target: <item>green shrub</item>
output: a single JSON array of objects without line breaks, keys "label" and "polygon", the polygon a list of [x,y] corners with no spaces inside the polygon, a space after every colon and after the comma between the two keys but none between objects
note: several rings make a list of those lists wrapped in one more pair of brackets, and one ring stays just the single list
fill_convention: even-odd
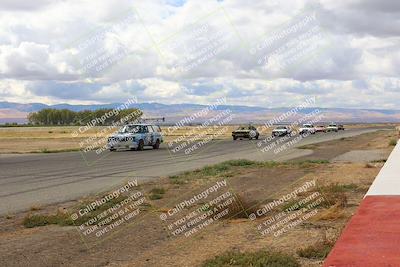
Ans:
[{"label": "green shrub", "polygon": [[24,218],[23,223],[23,225],[27,228],[31,228],[39,226],[44,226],[49,224],[49,221],[47,216],[41,215],[32,215]]},{"label": "green shrub", "polygon": [[397,144],[397,140],[395,139],[391,139],[389,142],[389,146],[396,146]]}]

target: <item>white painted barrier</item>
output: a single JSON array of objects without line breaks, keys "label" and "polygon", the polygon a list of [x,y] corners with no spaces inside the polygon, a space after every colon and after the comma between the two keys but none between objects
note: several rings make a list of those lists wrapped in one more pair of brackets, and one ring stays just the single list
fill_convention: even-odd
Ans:
[{"label": "white painted barrier", "polygon": [[378,195],[383,196],[395,195],[400,196],[400,145],[398,140],[398,142],[388,159],[371,186],[367,193],[365,197],[370,196]]}]

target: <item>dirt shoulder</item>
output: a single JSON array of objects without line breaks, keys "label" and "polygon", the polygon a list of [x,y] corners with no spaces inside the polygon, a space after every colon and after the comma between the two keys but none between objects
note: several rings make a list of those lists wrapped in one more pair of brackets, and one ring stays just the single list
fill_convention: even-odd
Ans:
[{"label": "dirt shoulder", "polygon": [[[103,225],[91,234],[85,235],[80,227],[107,210],[100,206],[92,212],[94,216],[85,215],[73,221],[71,215],[104,196],[93,196],[76,201],[44,207],[32,207],[30,212],[9,215],[0,219],[0,266],[20,266],[28,264],[37,266],[202,266],[204,261],[229,251],[238,252],[250,252],[262,249],[271,249],[283,252],[292,257],[302,266],[321,266],[325,251],[332,245],[349,219],[356,210],[363,196],[383,165],[382,160],[373,161],[331,162],[334,158],[354,150],[374,150],[379,149],[391,151],[390,141],[396,133],[391,131],[382,131],[319,144],[313,147],[314,153],[297,161],[280,163],[239,160],[231,161],[170,177],[163,177],[156,181],[136,186],[128,193],[136,196],[129,204],[135,208],[126,210],[122,203],[130,198],[126,196],[108,206],[116,214],[120,212],[121,216],[132,216],[116,226],[117,219]],[[288,195],[292,197],[264,212],[271,203],[277,203]],[[98,237],[94,236],[106,228],[111,230]],[[182,207],[180,203],[190,203]],[[114,209],[117,204],[122,208]]]}]

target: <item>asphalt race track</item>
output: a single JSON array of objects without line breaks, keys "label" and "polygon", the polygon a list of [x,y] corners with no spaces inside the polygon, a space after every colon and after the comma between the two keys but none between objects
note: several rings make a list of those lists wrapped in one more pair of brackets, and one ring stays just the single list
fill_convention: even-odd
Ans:
[{"label": "asphalt race track", "polygon": [[186,156],[184,150],[174,153],[164,143],[159,150],[103,152],[100,157],[93,153],[73,152],[46,154],[26,154],[0,155],[0,214],[11,213],[28,209],[34,205],[51,204],[79,198],[85,195],[106,191],[129,180],[138,179],[138,181],[154,180],[161,176],[165,176],[231,159],[270,160],[287,160],[306,155],[311,152],[307,150],[294,149],[298,146],[358,135],[369,132],[375,131],[382,128],[349,129],[337,133],[317,134],[307,137],[292,147],[275,155],[273,150],[263,153],[257,147],[257,141],[253,140],[215,140]]}]

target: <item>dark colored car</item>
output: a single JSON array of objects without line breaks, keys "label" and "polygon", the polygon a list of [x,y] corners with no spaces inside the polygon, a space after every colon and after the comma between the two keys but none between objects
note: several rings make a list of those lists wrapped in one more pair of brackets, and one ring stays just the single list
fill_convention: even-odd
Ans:
[{"label": "dark colored car", "polygon": [[338,125],[338,130],[345,130],[344,125]]},{"label": "dark colored car", "polygon": [[259,133],[256,128],[257,127],[251,126],[241,126],[236,130],[232,132],[233,141],[234,140],[243,138],[254,139],[258,139],[259,137]]}]

